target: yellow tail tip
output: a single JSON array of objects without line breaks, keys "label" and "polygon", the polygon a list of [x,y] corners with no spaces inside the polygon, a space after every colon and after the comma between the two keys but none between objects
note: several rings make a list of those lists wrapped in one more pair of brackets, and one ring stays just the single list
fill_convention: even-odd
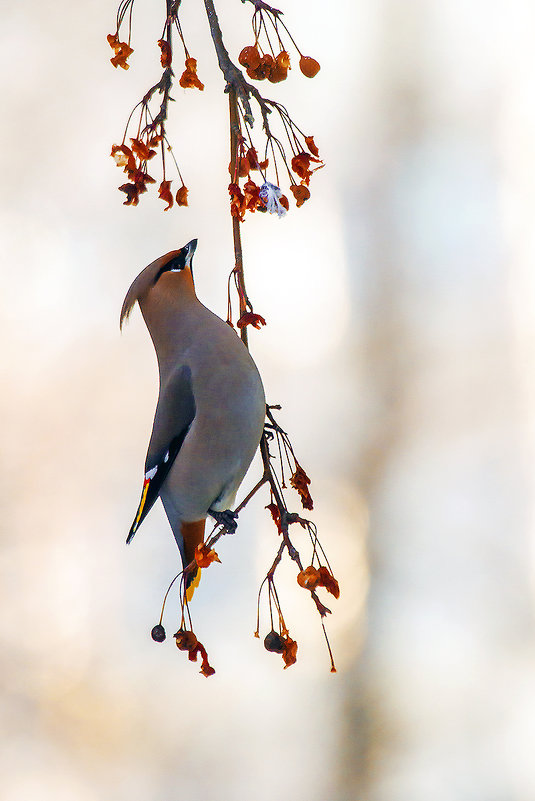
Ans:
[{"label": "yellow tail tip", "polygon": [[191,601],[195,590],[199,584],[201,576],[201,568],[197,567],[195,574],[191,575],[191,579],[189,576],[186,585],[186,599],[188,603]]}]

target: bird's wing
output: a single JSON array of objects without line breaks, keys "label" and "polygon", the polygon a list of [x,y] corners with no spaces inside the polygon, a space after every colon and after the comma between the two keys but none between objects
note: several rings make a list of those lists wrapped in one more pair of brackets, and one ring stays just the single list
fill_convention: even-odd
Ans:
[{"label": "bird's wing", "polygon": [[183,366],[174,372],[161,386],[145,467],[145,475],[140,503],[127,538],[128,544],[157,499],[164,482],[184,441],[195,415],[195,404],[192,389],[190,368]]}]

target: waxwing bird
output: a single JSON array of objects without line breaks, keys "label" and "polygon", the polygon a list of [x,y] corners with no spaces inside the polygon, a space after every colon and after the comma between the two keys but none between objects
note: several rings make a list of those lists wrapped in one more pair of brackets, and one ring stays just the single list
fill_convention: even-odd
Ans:
[{"label": "waxwing bird", "polygon": [[[192,258],[198,242],[194,239],[179,250],[172,251],[154,261],[139,274],[127,292],[121,311],[120,322],[121,327],[137,301],[153,342],[159,366],[159,395],[146,460],[141,500],[127,539],[129,543],[156,500],[160,496],[185,567],[193,561],[196,546],[203,541],[206,517],[209,513],[218,523],[232,520],[230,509],[234,503],[237,490],[253,458],[262,434],[265,415],[265,397],[260,375],[247,349],[232,328],[203,305],[195,294],[192,270]],[[188,601],[200,577],[200,569],[195,567],[186,576]]]}]

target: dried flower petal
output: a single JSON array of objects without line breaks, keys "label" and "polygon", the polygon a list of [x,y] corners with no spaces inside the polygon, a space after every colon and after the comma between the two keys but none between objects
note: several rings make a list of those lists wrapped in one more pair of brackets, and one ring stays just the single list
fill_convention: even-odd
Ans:
[{"label": "dried flower petal", "polygon": [[311,565],[299,573],[297,577],[297,581],[300,586],[311,591],[315,590],[318,586],[323,587],[336,598],[339,598],[340,592],[338,582],[332,575],[326,566],[321,566],[317,569]]},{"label": "dried flower petal", "polygon": [[156,151],[148,147],[148,145],[139,139],[135,138],[131,138],[132,146],[132,150],[135,154],[141,161],[145,161],[151,159],[156,153]]},{"label": "dried flower petal", "polygon": [[274,503],[269,503],[265,508],[269,510],[273,520],[274,521],[279,533],[282,533],[281,519],[281,515],[279,507]]},{"label": "dried flower petal", "polygon": [[246,155],[249,165],[249,170],[265,170],[269,163],[269,158],[262,162],[259,162],[258,157],[257,151],[254,147],[250,147],[247,151]]},{"label": "dried flower petal", "polygon": [[[314,171],[323,167],[323,164],[320,159],[310,154],[303,151],[303,152],[297,154],[292,158],[291,165],[293,171],[302,179],[302,183],[308,185],[311,176]],[[317,162],[320,166],[310,169],[310,162]]]},{"label": "dried flower petal", "polygon": [[205,543],[201,543],[196,546],[194,556],[198,567],[205,568],[215,561],[220,563],[221,561],[218,556],[218,555],[214,549],[209,549]]},{"label": "dried flower petal", "polygon": [[245,199],[238,184],[234,183],[230,183],[228,188],[231,199],[231,215],[238,218],[243,221],[246,208],[245,203]]},{"label": "dried flower petal", "polygon": [[170,189],[171,181],[169,180],[163,180],[160,185],[158,192],[159,194],[159,198],[163,200],[168,204],[164,210],[169,210],[173,205],[174,201],[173,196]]},{"label": "dried flower petal", "polygon": [[200,654],[202,659],[201,671],[200,672],[207,677],[212,675],[216,672],[210,665],[208,661],[208,656],[206,650],[202,644],[196,640],[196,644],[193,648],[189,649],[189,661],[197,661],[198,654]]},{"label": "dried flower petal", "polygon": [[244,312],[236,324],[240,330],[248,325],[252,325],[255,329],[260,329],[261,327],[266,325],[266,320],[260,315],[256,314],[252,312]]},{"label": "dried flower petal", "polygon": [[155,146],[155,145],[160,143],[163,139],[163,135],[161,134],[157,134],[153,133],[153,134],[148,141],[148,146],[151,147]]},{"label": "dried flower petal", "polygon": [[238,159],[238,168],[237,172],[239,177],[242,178],[248,175],[250,171],[251,167],[247,156],[243,156]]},{"label": "dried flower petal", "polygon": [[314,142],[314,137],[312,136],[307,136],[309,137],[305,137],[305,142],[307,146],[310,151],[315,157],[319,157],[319,152],[317,147]]},{"label": "dried flower petal", "polygon": [[314,58],[306,56],[301,56],[300,61],[300,69],[303,74],[308,78],[312,78],[318,73],[320,69],[320,65]]},{"label": "dried flower petal", "polygon": [[161,49],[161,54],[160,58],[162,67],[166,68],[171,66],[172,60],[172,54],[171,47],[168,41],[163,39],[157,41]]},{"label": "dried flower petal", "polygon": [[285,663],[284,669],[294,664],[297,660],[297,652],[298,646],[297,642],[293,640],[287,635],[284,639],[284,650],[282,655]]},{"label": "dried flower petal", "polygon": [[[208,660],[208,656],[205,648],[199,642],[198,647],[198,651],[200,652],[202,659],[202,663],[200,673],[207,677],[215,674],[215,669],[209,664]],[[190,652],[190,660],[192,656]]]},{"label": "dried flower petal", "polygon": [[155,183],[155,179],[154,179],[143,170],[139,169],[131,170],[125,167],[125,171],[126,171],[130,179],[136,186],[140,194],[147,191],[146,183]]},{"label": "dried flower petal", "polygon": [[186,68],[179,79],[179,83],[182,88],[197,88],[202,91],[204,88],[204,84],[202,84],[197,75],[197,60],[192,57],[188,57],[185,61]]},{"label": "dried flower petal", "polygon": [[313,509],[313,501],[308,490],[308,486],[311,482],[306,473],[300,465],[296,462],[296,469],[290,480],[290,485],[299,493],[301,500],[304,509]]},{"label": "dried flower petal", "polygon": [[287,51],[282,50],[277,56],[276,59],[276,63],[282,67],[286,69],[291,69],[290,64],[290,57]]},{"label": "dried flower petal", "polygon": [[243,190],[245,205],[247,210],[254,212],[257,208],[260,202],[260,187],[255,184],[255,182],[250,179],[244,184]]},{"label": "dried flower petal", "polygon": [[120,48],[120,45],[117,32],[114,34],[108,34],[106,38],[108,42],[116,54]]},{"label": "dried flower petal", "polygon": [[118,41],[118,34],[113,35],[108,34],[107,39],[115,54],[110,60],[116,69],[119,66],[127,71],[129,68],[127,61],[128,57],[135,51],[126,43]]},{"label": "dried flower petal", "polygon": [[134,156],[132,150],[125,145],[116,145],[112,145],[111,154],[118,166],[132,170],[134,170],[136,165]]},{"label": "dried flower petal", "polygon": [[127,197],[123,204],[129,206],[137,206],[139,201],[139,195],[140,189],[134,184],[130,183],[126,183],[119,187],[119,190],[125,193]]},{"label": "dried flower petal", "polygon": [[321,566],[318,571],[319,575],[319,585],[325,587],[325,589],[337,599],[338,599],[340,594],[339,585],[336,579],[332,575],[329,571],[327,567]]}]

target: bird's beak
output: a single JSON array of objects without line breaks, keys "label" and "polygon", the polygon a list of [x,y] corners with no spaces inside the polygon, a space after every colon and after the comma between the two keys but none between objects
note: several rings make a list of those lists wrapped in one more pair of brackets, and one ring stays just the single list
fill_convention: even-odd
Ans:
[{"label": "bird's beak", "polygon": [[185,265],[191,269],[192,269],[192,259],[196,249],[198,240],[193,238],[184,248],[186,251]]}]

